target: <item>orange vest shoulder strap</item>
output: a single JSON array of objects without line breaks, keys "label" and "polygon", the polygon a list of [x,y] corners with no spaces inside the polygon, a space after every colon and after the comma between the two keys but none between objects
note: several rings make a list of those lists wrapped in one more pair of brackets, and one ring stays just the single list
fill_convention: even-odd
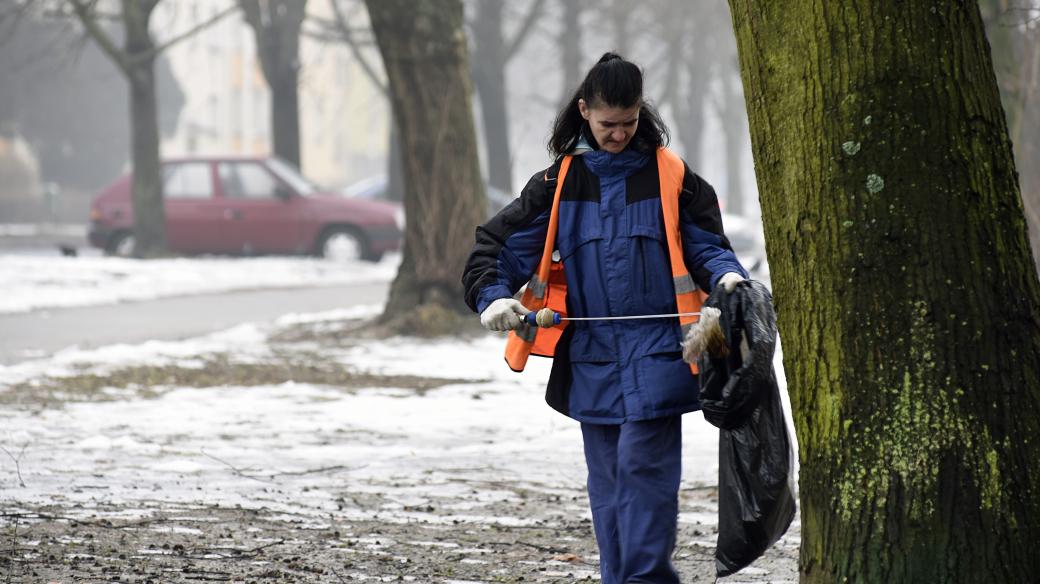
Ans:
[{"label": "orange vest shoulder strap", "polygon": [[[536,311],[546,306],[551,279],[552,257],[556,241],[559,219],[559,207],[564,181],[574,157],[569,155],[563,157],[557,179],[551,208],[547,233],[542,255],[536,272],[529,281],[520,301],[529,310]],[[505,360],[513,371],[522,371],[531,353],[535,350],[536,340],[539,336],[539,328],[532,326],[523,326],[518,329],[510,332],[506,345]],[[539,343],[537,354],[551,355],[564,325],[559,325],[559,331],[556,326],[542,332],[544,337],[555,337],[543,339],[549,343]],[[561,274],[551,280],[558,280],[562,278]]]},{"label": "orange vest shoulder strap", "polygon": [[[685,173],[685,165],[681,159],[671,151],[663,147],[658,149],[657,156],[663,214],[677,308],[679,313],[685,315],[679,317],[683,338],[699,317],[688,313],[699,313],[706,295],[697,288],[685,264],[681,236],[679,198]],[[697,364],[689,364],[694,375],[698,372]]]}]

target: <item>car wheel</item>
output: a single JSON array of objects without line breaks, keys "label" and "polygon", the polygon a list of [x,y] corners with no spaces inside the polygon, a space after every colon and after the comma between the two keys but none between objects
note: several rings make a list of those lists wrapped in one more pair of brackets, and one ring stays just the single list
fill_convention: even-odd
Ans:
[{"label": "car wheel", "polygon": [[318,256],[337,261],[356,261],[368,258],[367,247],[363,237],[356,230],[348,228],[334,228],[325,232],[322,236],[317,247]]},{"label": "car wheel", "polygon": [[105,251],[107,255],[126,258],[133,257],[135,242],[135,238],[133,234],[128,232],[119,232],[112,236],[109,241]]}]

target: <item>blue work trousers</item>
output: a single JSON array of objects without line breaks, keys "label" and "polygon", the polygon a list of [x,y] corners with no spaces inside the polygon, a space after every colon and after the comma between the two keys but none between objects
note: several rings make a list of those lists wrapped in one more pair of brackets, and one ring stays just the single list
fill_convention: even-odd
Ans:
[{"label": "blue work trousers", "polygon": [[595,532],[600,553],[601,584],[628,584],[632,583],[679,584],[679,578],[670,560],[676,541],[679,487],[681,475],[681,415],[614,425],[581,424],[588,470],[588,489]]}]

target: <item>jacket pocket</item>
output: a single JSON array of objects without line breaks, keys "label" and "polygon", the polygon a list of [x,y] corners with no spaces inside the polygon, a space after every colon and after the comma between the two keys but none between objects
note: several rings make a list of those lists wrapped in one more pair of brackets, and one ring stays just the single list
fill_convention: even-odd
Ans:
[{"label": "jacket pocket", "polygon": [[672,312],[675,303],[673,282],[666,238],[661,230],[643,226],[632,226],[629,230],[629,285],[632,292],[632,314],[650,314]]},{"label": "jacket pocket", "polygon": [[558,234],[556,247],[560,254],[560,259],[564,260],[573,255],[583,246],[595,241],[603,239],[599,229],[583,228],[572,232]]}]

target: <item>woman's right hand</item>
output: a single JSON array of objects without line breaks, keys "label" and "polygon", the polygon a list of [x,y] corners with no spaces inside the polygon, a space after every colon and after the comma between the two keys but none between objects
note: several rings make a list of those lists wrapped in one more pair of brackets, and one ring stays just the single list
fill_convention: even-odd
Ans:
[{"label": "woman's right hand", "polygon": [[492,302],[480,315],[480,323],[488,330],[499,332],[513,330],[520,326],[523,316],[531,312],[518,301],[512,298],[501,298]]}]

